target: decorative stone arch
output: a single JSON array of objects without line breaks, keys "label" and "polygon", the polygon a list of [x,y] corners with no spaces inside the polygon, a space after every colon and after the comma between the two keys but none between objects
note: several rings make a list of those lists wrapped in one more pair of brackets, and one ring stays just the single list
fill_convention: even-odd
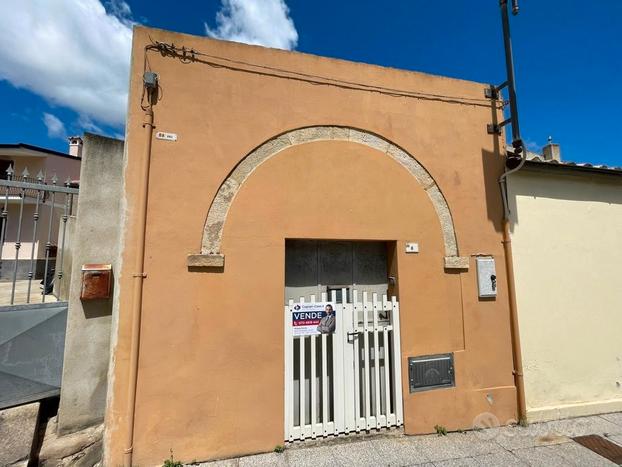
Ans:
[{"label": "decorative stone arch", "polygon": [[224,226],[230,206],[241,186],[257,167],[283,150],[296,145],[318,141],[348,141],[358,143],[376,149],[389,156],[409,171],[426,192],[434,207],[440,222],[445,248],[444,268],[455,269],[468,269],[468,257],[459,257],[453,220],[447,203],[437,184],[425,168],[411,155],[390,141],[370,132],[349,127],[333,126],[314,126],[292,130],[266,141],[242,159],[221,185],[210,207],[204,227],[200,254],[192,254],[188,256],[188,267],[224,267],[224,256],[221,252],[221,245]]}]

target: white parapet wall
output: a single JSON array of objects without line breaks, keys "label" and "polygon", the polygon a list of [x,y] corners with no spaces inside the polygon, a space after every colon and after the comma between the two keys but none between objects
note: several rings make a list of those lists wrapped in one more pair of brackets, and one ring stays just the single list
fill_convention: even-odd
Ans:
[{"label": "white parapet wall", "polygon": [[508,189],[512,221],[512,240],[528,417],[530,421],[546,420],[622,410],[622,177],[619,173],[601,174],[575,168],[531,165],[510,177]]}]

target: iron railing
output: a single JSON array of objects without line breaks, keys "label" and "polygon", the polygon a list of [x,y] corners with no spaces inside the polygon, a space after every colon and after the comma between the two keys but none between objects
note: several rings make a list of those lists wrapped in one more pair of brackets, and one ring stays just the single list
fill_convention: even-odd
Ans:
[{"label": "iron railing", "polygon": [[[14,199],[19,197],[24,196],[28,199],[35,199],[38,194],[38,190],[28,188],[23,191],[20,187],[5,187],[5,191],[8,188],[9,199]],[[22,175],[16,180],[22,182],[27,182],[33,184],[41,184],[43,180],[36,177],[31,177],[27,175],[26,176]],[[12,180],[15,178],[10,178],[7,172],[4,176],[0,177],[0,180]],[[45,202],[49,193],[47,191],[42,194],[43,198],[39,201]],[[2,195],[7,195],[3,190]],[[27,168],[25,173],[28,173]]]},{"label": "iron railing", "polygon": [[[46,302],[46,295],[51,293],[54,281],[61,285],[64,277],[63,264],[66,245],[67,223],[70,216],[74,215],[74,197],[80,192],[69,178],[61,186],[55,173],[49,180],[41,171],[33,179],[26,168],[20,176],[16,176],[13,167],[6,169],[6,178],[0,180],[0,201],[2,208],[0,215],[0,255],[3,265],[7,263],[13,268],[8,275],[2,270],[5,286],[10,279],[10,297],[1,297],[3,303],[12,305],[16,303],[16,289],[18,281],[18,271],[24,268],[19,265],[27,265],[25,276],[19,278],[27,281],[25,303],[31,303],[32,283],[37,275],[40,263],[44,263],[40,302]],[[5,257],[5,249],[7,242],[12,242],[15,250],[14,264],[10,265],[10,259]],[[31,241],[31,250],[29,259],[20,258],[21,243]],[[45,256],[41,259],[35,248],[45,238]],[[32,211],[30,225],[28,225],[25,213],[25,206],[28,211]],[[27,227],[31,232],[28,239],[22,238]],[[40,225],[45,213],[48,217],[44,225]],[[57,231],[55,221],[60,223]],[[8,295],[7,286],[4,293]],[[25,283],[20,281],[20,287]]]}]

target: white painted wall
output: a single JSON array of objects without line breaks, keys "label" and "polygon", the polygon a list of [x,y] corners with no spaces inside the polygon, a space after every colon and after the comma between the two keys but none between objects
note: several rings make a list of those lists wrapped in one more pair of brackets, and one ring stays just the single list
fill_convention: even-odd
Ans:
[{"label": "white painted wall", "polygon": [[537,169],[527,168],[510,177],[508,189],[513,220],[512,237],[520,331],[525,379],[528,419],[537,420],[622,410],[622,176],[602,175],[552,167]]}]

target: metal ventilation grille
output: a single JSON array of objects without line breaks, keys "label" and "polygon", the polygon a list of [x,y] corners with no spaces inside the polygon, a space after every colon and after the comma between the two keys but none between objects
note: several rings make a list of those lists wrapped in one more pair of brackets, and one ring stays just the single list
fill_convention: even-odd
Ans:
[{"label": "metal ventilation grille", "polygon": [[420,391],[445,387],[451,387],[455,386],[454,373],[453,354],[443,354],[409,358],[409,380],[410,392]]}]

